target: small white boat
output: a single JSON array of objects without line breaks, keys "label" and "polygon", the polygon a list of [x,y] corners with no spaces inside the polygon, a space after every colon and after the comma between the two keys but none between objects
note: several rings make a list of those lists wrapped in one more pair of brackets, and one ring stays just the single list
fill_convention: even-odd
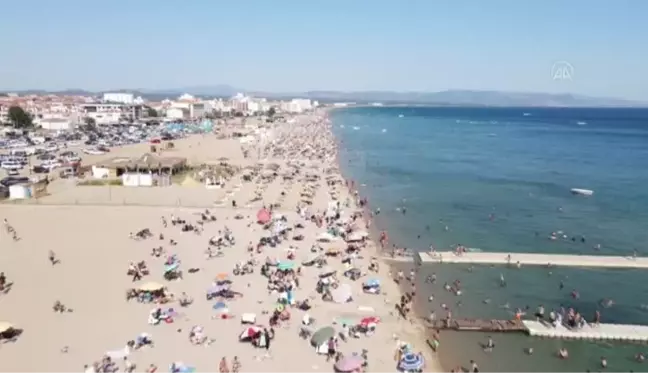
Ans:
[{"label": "small white boat", "polygon": [[353,130],[358,130],[361,128],[357,126],[355,126],[354,125]]},{"label": "small white boat", "polygon": [[402,114],[401,114],[397,117],[402,118],[405,116]]},{"label": "small white boat", "polygon": [[387,131],[387,129],[382,129],[382,133],[386,133]]},{"label": "small white boat", "polygon": [[594,191],[586,189],[574,188],[573,188],[570,190],[572,194],[576,195],[589,196],[593,195]]}]

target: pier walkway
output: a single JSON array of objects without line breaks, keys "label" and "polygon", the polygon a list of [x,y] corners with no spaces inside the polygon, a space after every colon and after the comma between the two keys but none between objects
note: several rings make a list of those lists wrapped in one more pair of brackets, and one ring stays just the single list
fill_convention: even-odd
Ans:
[{"label": "pier walkway", "polygon": [[433,254],[426,252],[420,252],[415,254],[411,257],[405,257],[385,258],[388,260],[407,262],[413,260],[416,264],[436,263],[469,264],[511,265],[554,266],[605,268],[648,269],[648,258],[642,257],[605,256],[583,255],[548,254],[529,253],[475,252],[469,252],[458,255],[454,252],[446,251],[448,252],[437,252]]},{"label": "pier walkway", "polygon": [[608,324],[587,325],[577,330],[572,330],[560,325],[556,327],[549,326],[537,321],[522,321],[530,336],[550,338],[590,340],[604,340],[634,342],[648,342],[648,326],[640,325]]},{"label": "pier walkway", "polygon": [[592,340],[603,340],[629,342],[648,342],[648,326],[640,325],[609,324],[587,325],[579,329],[573,330],[561,325],[554,327],[541,322],[529,320],[520,321],[514,320],[493,320],[471,319],[453,319],[449,324],[444,320],[436,320],[432,323],[427,323],[430,328],[443,330],[466,331],[489,332],[523,332],[533,337],[563,339]]}]

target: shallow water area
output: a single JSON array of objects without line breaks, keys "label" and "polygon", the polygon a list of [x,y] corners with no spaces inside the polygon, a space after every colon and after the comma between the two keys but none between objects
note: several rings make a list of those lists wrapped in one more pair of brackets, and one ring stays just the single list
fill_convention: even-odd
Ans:
[{"label": "shallow water area", "polygon": [[[623,284],[640,282],[645,273],[639,270],[594,270],[584,269],[523,267],[519,269],[502,266],[446,265],[423,265],[417,277],[417,302],[415,306],[418,315],[428,315],[434,311],[438,320],[446,315],[441,305],[445,304],[452,309],[454,318],[476,318],[506,320],[513,319],[515,308],[528,308],[526,318],[532,319],[537,307],[541,304],[548,310],[561,307],[573,307],[581,312],[590,321],[596,308],[602,312],[603,322],[644,324],[648,318],[648,310],[639,303],[648,289],[648,285],[629,287]],[[638,370],[643,366],[634,361],[635,354],[646,351],[646,345],[618,343],[609,341],[593,342],[556,340],[530,337],[523,333],[485,333],[483,332],[442,332],[440,354],[445,367],[449,369],[460,365],[467,366],[470,359],[476,360],[482,369],[488,371],[513,371],[522,369],[533,371],[582,371],[586,369],[596,370],[602,356],[606,357],[610,366],[608,370],[619,371]],[[457,280],[461,281],[462,294],[458,296],[444,289],[444,284],[451,284]],[[492,352],[484,352],[482,344],[486,343],[488,336],[492,336],[497,346]],[[569,349],[570,359],[565,361],[557,358],[556,353],[562,347]],[[605,298],[614,299],[614,304],[607,309],[597,302]],[[437,280],[434,284],[426,283],[426,277],[436,274]],[[408,272],[412,265],[401,264],[397,266]],[[577,289],[581,298],[576,299],[570,294]],[[599,290],[607,287],[617,289],[606,293]],[[534,352],[531,356],[524,351],[528,348],[533,348]],[[504,277],[506,285],[502,287],[500,275]],[[560,281],[566,285],[560,290]]]},{"label": "shallow water area", "polygon": [[[372,208],[380,207],[381,213],[374,218],[374,229],[388,229],[391,244],[416,250],[427,250],[431,244],[439,250],[448,250],[459,244],[472,249],[490,252],[525,252],[629,256],[636,249],[640,256],[648,255],[642,249],[648,238],[644,225],[648,218],[647,174],[639,172],[648,157],[648,110],[628,109],[408,108],[384,107],[335,110],[331,116],[341,149],[340,160],[344,175],[355,180],[361,194],[368,197]],[[426,265],[418,276],[418,311],[423,316],[436,309],[438,318],[445,316],[439,309],[444,302],[453,309],[453,317],[511,318],[516,307],[529,307],[530,315],[541,304],[548,310],[561,305],[576,308],[591,320],[596,309],[601,310],[603,322],[648,324],[646,271],[524,267],[518,270],[503,267],[475,266],[470,273],[467,265]],[[529,337],[521,333],[492,335],[497,346],[493,352],[485,353],[479,344],[487,341],[487,334],[471,332],[443,332],[439,354],[445,368],[468,367],[470,359],[476,360],[482,371],[599,371],[601,356],[608,358],[608,371],[642,370],[642,365],[633,360],[637,352],[648,352],[647,346],[616,343],[550,340]],[[443,282],[451,282],[461,279],[463,295],[457,296],[443,290]],[[592,197],[575,196],[570,193],[571,187],[595,190]],[[557,359],[556,352],[564,345],[570,352],[569,360]],[[425,276],[436,271],[437,285],[424,284]],[[607,309],[600,300],[612,299],[615,303]],[[506,287],[500,287],[500,274],[506,279]],[[530,356],[523,351],[532,346],[535,352]],[[572,297],[571,291],[579,292],[578,300]]]}]

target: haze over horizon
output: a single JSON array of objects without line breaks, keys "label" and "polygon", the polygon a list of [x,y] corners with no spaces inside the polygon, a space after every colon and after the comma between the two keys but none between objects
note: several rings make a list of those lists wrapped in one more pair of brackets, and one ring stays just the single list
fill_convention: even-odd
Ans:
[{"label": "haze over horizon", "polygon": [[[198,86],[227,85],[260,92],[349,91],[405,91],[435,92],[447,90],[489,90],[513,92],[565,93],[648,101],[648,50],[642,47],[648,26],[643,19],[648,12],[648,3],[637,0],[622,0],[612,3],[601,0],[561,2],[557,0],[518,2],[504,0],[451,2],[413,0],[406,3],[384,0],[345,3],[339,0],[328,1],[325,6],[291,0],[271,2],[252,0],[242,3],[195,0],[188,7],[166,0],[129,2],[118,0],[96,9],[79,0],[52,2],[33,0],[3,4],[6,16],[0,24],[0,37],[3,47],[3,62],[0,66],[0,90],[61,90],[77,88],[95,91],[114,89],[165,89]],[[560,60],[573,68],[570,79],[555,79],[553,69]]]}]

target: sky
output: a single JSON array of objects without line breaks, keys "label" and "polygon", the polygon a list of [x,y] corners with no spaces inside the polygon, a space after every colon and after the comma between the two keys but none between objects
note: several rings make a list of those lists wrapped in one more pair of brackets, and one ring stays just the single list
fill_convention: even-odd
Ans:
[{"label": "sky", "polygon": [[268,0],[114,0],[101,2],[83,0],[22,0],[3,2],[0,32],[0,90],[46,89],[55,90],[74,88],[90,90],[131,89],[165,89],[226,84],[246,90],[273,92],[298,92],[312,90],[360,91],[366,90],[413,91],[440,91],[452,89],[491,90],[581,94],[648,101],[648,1],[644,0],[337,0],[316,1]]}]

